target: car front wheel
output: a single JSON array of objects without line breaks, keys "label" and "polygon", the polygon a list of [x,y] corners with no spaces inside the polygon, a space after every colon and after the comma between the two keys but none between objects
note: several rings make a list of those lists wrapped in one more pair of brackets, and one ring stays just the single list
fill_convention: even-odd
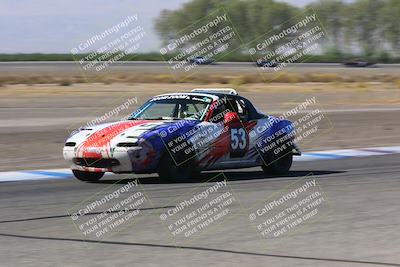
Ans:
[{"label": "car front wheel", "polygon": [[77,170],[72,170],[73,173],[75,177],[79,180],[87,182],[94,182],[99,180],[104,176],[104,172],[89,172]]},{"label": "car front wheel", "polygon": [[184,162],[176,162],[173,160],[171,155],[167,152],[161,157],[158,172],[159,175],[162,180],[178,182],[182,182],[187,181],[192,178],[198,173],[194,167],[193,160],[189,159]]},{"label": "car front wheel", "polygon": [[268,161],[265,161],[262,166],[262,170],[263,169],[265,173],[270,174],[279,174],[277,175],[285,174],[289,171],[292,165],[293,159],[293,153],[291,152],[287,152],[286,154],[282,155],[277,155],[273,154],[273,156],[268,157]]}]

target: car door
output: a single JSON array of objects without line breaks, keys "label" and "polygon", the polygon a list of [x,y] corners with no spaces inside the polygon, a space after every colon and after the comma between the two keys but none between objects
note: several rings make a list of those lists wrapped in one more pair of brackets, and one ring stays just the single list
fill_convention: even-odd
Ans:
[{"label": "car door", "polygon": [[234,96],[229,96],[216,107],[215,107],[212,114],[205,124],[204,126],[214,129],[209,133],[212,135],[218,133],[213,141],[208,144],[208,149],[201,154],[200,164],[206,169],[229,168],[253,166],[255,162],[254,157],[249,157],[250,148],[253,147],[249,134],[249,130],[256,124],[249,115],[248,110],[243,101],[240,104],[240,100]]},{"label": "car door", "polygon": [[253,162],[254,158],[250,156],[250,152],[253,145],[249,133],[256,124],[256,120],[253,120],[249,111],[247,104],[243,99],[236,97],[228,100],[229,105],[232,109],[232,110],[238,114],[239,120],[228,124],[229,131],[230,135],[230,150],[229,159],[236,164],[247,164]]}]

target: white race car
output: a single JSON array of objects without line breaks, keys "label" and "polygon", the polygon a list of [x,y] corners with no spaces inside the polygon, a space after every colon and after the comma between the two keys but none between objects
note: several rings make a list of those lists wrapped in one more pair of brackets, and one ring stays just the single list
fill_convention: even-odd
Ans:
[{"label": "white race car", "polygon": [[267,172],[273,174],[279,174],[287,172],[291,168],[293,155],[301,154],[294,141],[295,137],[293,125],[290,121],[263,114],[256,109],[249,100],[240,96],[232,89],[196,89],[186,93],[172,93],[155,96],[147,102],[126,120],[103,124],[91,127],[82,127],[67,139],[63,149],[63,156],[69,163],[76,178],[85,181],[98,181],[106,172],[121,173],[158,173],[162,179],[166,179],[182,181],[191,177],[200,171],[205,170],[240,168],[260,166]]}]

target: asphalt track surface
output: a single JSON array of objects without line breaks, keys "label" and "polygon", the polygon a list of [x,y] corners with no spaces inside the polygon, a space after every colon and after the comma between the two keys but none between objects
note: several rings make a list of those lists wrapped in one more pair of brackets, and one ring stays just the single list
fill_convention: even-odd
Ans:
[{"label": "asphalt track surface", "polygon": [[[179,203],[179,199],[193,190],[206,189],[214,183],[206,182],[216,176],[221,179],[221,172],[206,173],[187,183],[169,183],[161,180],[155,175],[143,175],[107,176],[98,183],[85,183],[72,179],[57,179],[0,183],[0,266],[202,266],[206,265],[219,266],[400,266],[400,204],[400,164],[400,154],[302,162],[295,162],[291,172],[287,176],[277,177],[267,176],[258,168],[229,171],[223,171],[231,190],[237,200],[232,206],[232,215],[216,226],[207,227],[199,238],[175,239],[159,216]],[[67,133],[67,126],[80,121],[84,122],[92,118],[84,118],[85,109],[74,108],[71,118],[60,118],[64,111],[50,109],[56,120],[51,121],[47,110],[21,112],[19,108],[11,108],[2,114],[0,132],[4,148],[11,144],[17,146],[18,153],[12,158],[3,157],[0,161],[0,167],[5,170],[66,167],[62,161],[60,148]],[[262,239],[255,226],[249,222],[249,214],[264,204],[275,194],[279,194],[295,182],[316,180],[327,201],[322,208],[330,212],[315,215],[315,220],[306,222],[293,232],[268,240]],[[83,202],[89,198],[109,194],[117,187],[136,181],[137,177],[149,201],[140,207],[140,214],[132,225],[114,231],[100,241],[95,238],[84,238],[73,222],[69,214],[73,207],[83,207]],[[312,143],[312,149],[347,145],[358,146],[357,141],[363,139],[368,146],[397,144],[398,109],[383,109],[377,110],[330,110],[329,115],[336,128],[328,136]],[[63,72],[80,70],[75,62],[40,63],[0,63],[0,71],[15,73],[49,71]],[[123,70],[137,70],[166,69],[166,65],[160,62],[152,63],[135,62],[114,66]],[[256,68],[249,63],[223,63],[205,67],[225,70],[252,71]],[[337,64],[303,64],[299,69],[348,70]],[[399,65],[385,65],[378,68],[368,68],[368,72],[383,69],[387,71],[398,71]],[[379,128],[377,135],[371,135],[371,127]],[[194,207],[200,207],[202,203],[196,203]],[[6,120],[9,115],[14,121]]]},{"label": "asphalt track surface", "polygon": [[[196,188],[208,188],[212,183],[207,181],[221,173],[215,172],[203,174],[189,183],[169,183],[162,181],[155,175],[140,176],[139,182],[149,201],[142,206],[136,223],[99,242],[94,238],[84,240],[68,214],[73,206],[79,205],[84,200],[100,191],[104,194],[111,192],[110,185],[123,186],[137,178],[132,175],[119,182],[120,177],[109,176],[97,183],[83,183],[76,180],[55,180],[14,182],[2,183],[0,187],[1,208],[0,237],[2,266],[127,266],[202,266],[206,265],[221,266],[400,266],[399,246],[400,196],[399,163],[400,155],[383,156],[302,162],[296,162],[288,175],[281,177],[267,176],[257,168],[224,172],[231,190],[239,201],[232,205],[233,217],[222,221],[220,225],[205,230],[200,238],[185,241],[174,239],[160,219],[160,215],[178,203],[178,198]],[[325,215],[318,214],[312,222],[306,223],[293,234],[264,241],[249,222],[249,215],[256,207],[260,207],[272,194],[280,191],[301,179],[308,180],[315,179],[329,202],[324,203],[329,210]]]}]

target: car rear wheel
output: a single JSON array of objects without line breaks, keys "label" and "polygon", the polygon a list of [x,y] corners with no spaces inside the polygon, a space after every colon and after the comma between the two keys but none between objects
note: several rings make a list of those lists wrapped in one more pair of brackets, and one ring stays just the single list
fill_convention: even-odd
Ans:
[{"label": "car rear wheel", "polygon": [[284,154],[279,154],[277,155],[273,153],[266,159],[262,166],[263,171],[268,174],[279,174],[277,175],[285,174],[289,171],[292,165],[293,159],[293,153],[291,152],[287,152]]},{"label": "car rear wheel", "polygon": [[94,182],[99,180],[104,176],[104,172],[89,172],[77,170],[72,170],[73,173],[75,177],[79,180],[89,182]]},{"label": "car rear wheel", "polygon": [[178,182],[182,182],[187,181],[191,179],[199,173],[194,167],[194,160],[190,159],[183,162],[177,162],[173,160],[171,155],[167,152],[161,157],[158,172],[159,175],[162,180]]}]

